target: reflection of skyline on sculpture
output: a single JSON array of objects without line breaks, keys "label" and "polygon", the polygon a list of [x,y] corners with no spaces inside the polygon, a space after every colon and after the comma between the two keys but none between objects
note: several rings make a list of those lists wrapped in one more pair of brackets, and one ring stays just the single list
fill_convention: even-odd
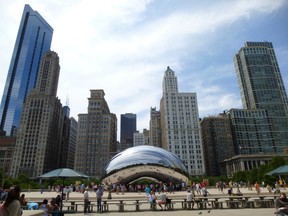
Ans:
[{"label": "reflection of skyline on sculpture", "polygon": [[104,171],[103,178],[103,183],[107,185],[112,184],[117,184],[121,183],[126,184],[131,182],[142,177],[147,177],[154,178],[160,181],[166,182],[170,181],[175,182],[179,182],[179,181],[187,183],[188,179],[188,172],[185,166],[181,160],[174,154],[163,149],[151,146],[136,146],[128,149],[118,154],[114,157],[111,160],[107,165]]}]

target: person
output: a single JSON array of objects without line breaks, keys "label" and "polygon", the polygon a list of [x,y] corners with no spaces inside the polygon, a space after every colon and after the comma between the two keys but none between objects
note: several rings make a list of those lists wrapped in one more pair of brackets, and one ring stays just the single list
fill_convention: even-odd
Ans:
[{"label": "person", "polygon": [[160,207],[162,211],[163,209],[163,208],[161,204],[165,204],[164,207],[165,211],[167,206],[166,203],[166,199],[167,197],[165,193],[164,194],[164,189],[161,189],[161,192],[159,196],[160,201],[159,199],[158,204]]},{"label": "person", "polygon": [[116,194],[119,194],[120,188],[120,186],[118,184],[116,187]]},{"label": "person", "polygon": [[22,214],[21,205],[19,200],[20,196],[20,187],[16,185],[11,187],[7,194],[7,196],[5,200],[3,205],[4,211],[4,216],[21,216]]},{"label": "person", "polygon": [[19,201],[20,201],[21,206],[26,206],[27,205],[27,201],[25,199],[25,194],[21,194]]},{"label": "person", "polygon": [[146,197],[149,197],[151,190],[149,186],[147,184],[144,190],[146,195]]},{"label": "person", "polygon": [[[203,197],[207,197],[208,194],[210,194],[206,188],[205,186],[201,189]],[[208,202],[206,203],[210,206],[211,205],[208,201],[208,199],[202,199],[206,202]]]},{"label": "person", "polygon": [[5,189],[0,188],[0,203],[3,203],[1,202],[5,200],[7,195],[7,191],[3,190]]},{"label": "person", "polygon": [[98,185],[98,188],[96,192],[97,204],[97,212],[101,212],[102,210],[102,200],[104,188],[100,185]]},{"label": "person", "polygon": [[154,191],[151,191],[148,197],[148,200],[150,204],[150,210],[155,210],[156,204],[156,196]]},{"label": "person", "polygon": [[288,200],[285,193],[283,192],[282,192],[279,197],[275,200],[275,204],[277,213],[281,214],[279,215],[284,215],[288,214]]},{"label": "person", "polygon": [[55,203],[55,199],[53,198],[52,198],[49,205],[51,215],[54,216],[58,215],[59,206]]},{"label": "person", "polygon": [[49,216],[50,214],[50,208],[48,204],[48,200],[46,199],[44,199],[42,203],[39,208],[39,209],[44,211],[42,215],[45,216]]},{"label": "person", "polygon": [[239,187],[237,187],[237,191],[235,195],[239,196],[243,196],[243,193],[241,192]]},{"label": "person", "polygon": [[207,197],[208,194],[210,194],[206,188],[205,186],[201,189],[203,197]]},{"label": "person", "polygon": [[43,194],[44,190],[44,185],[42,183],[41,188],[41,194]]},{"label": "person", "polygon": [[193,193],[189,190],[188,189],[186,197],[187,205],[187,209],[190,209],[188,210],[193,209],[194,209],[194,200]]},{"label": "person", "polygon": [[67,193],[67,187],[63,185],[62,188],[63,192],[62,190],[63,197],[63,201],[65,199],[66,202],[67,200],[67,195],[66,197]]},{"label": "person", "polygon": [[233,190],[232,186],[231,188],[230,186],[228,189],[228,195],[231,196],[232,196]]},{"label": "person", "polygon": [[72,191],[72,187],[68,187],[67,185],[66,199],[66,201],[69,200],[70,194]]},{"label": "person", "polygon": [[124,184],[120,184],[120,188],[122,195],[124,195],[125,189],[125,185]]},{"label": "person", "polygon": [[84,214],[86,215],[88,211],[88,205],[90,204],[89,199],[89,197],[88,188],[86,188],[83,195],[84,197]]},{"label": "person", "polygon": [[61,200],[62,202],[61,196],[62,195],[58,194],[55,199],[55,203],[59,206],[61,205]]},{"label": "person", "polygon": [[255,186],[255,190],[256,190],[258,196],[260,193],[260,186],[258,182],[256,181],[255,185],[253,186]]},{"label": "person", "polygon": [[197,182],[195,185],[197,195],[201,195],[201,188],[200,183]]},{"label": "person", "polygon": [[271,193],[272,195],[272,188],[268,183],[266,187],[266,188],[270,195]]}]

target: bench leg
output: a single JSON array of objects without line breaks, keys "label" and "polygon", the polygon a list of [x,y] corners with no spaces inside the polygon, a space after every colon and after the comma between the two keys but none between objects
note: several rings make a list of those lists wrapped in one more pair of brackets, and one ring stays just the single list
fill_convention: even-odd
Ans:
[{"label": "bench leg", "polygon": [[121,204],[119,206],[119,212],[124,212],[124,206],[125,205]]}]

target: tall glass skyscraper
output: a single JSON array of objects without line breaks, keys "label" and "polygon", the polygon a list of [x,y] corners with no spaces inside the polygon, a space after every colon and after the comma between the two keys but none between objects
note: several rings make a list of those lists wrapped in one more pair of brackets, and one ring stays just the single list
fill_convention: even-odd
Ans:
[{"label": "tall glass skyscraper", "polygon": [[38,12],[33,10],[30,6],[26,4],[24,9],[13,52],[7,77],[0,106],[0,129],[5,130],[7,135],[15,136],[15,131],[19,126],[23,104],[30,90],[35,87],[37,78],[38,71],[41,59],[46,52],[46,51],[50,50],[53,32],[53,28],[46,22]]},{"label": "tall glass skyscraper", "polygon": [[[273,46],[271,42],[246,42],[244,47],[240,49],[239,53],[234,58],[234,62],[236,70],[238,82],[240,89],[240,93],[244,109],[253,110],[255,114],[250,113],[248,117],[262,118],[266,115],[268,120],[259,124],[254,121],[254,125],[259,125],[254,129],[249,128],[249,124],[246,124],[245,130],[255,131],[254,136],[259,140],[258,144],[253,144],[249,142],[245,145],[241,146],[242,152],[249,153],[258,153],[252,150],[255,149],[261,149],[261,153],[283,153],[288,146],[288,109],[287,96],[274,50]],[[264,136],[259,135],[259,130],[262,134],[263,130],[267,130],[268,127],[269,133]],[[262,127],[264,124],[269,126],[264,128]],[[251,139],[252,135],[248,137]],[[242,116],[243,119],[246,116]]]},{"label": "tall glass skyscraper", "polygon": [[121,123],[120,139],[121,147],[120,151],[122,151],[128,148],[133,147],[133,135],[137,130],[137,118],[136,114],[131,113],[127,113],[125,114],[121,114],[121,120],[120,125]]}]

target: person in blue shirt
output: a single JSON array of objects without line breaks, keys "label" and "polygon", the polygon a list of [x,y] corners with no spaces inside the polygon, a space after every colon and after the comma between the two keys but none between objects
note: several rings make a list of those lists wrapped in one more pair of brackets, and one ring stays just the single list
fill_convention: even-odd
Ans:
[{"label": "person in blue shirt", "polygon": [[151,190],[149,186],[147,184],[145,188],[146,197],[148,197],[150,194]]},{"label": "person in blue shirt", "polygon": [[98,185],[98,188],[96,192],[97,204],[97,212],[101,212],[102,210],[102,198],[104,190],[104,187],[100,185]]}]

